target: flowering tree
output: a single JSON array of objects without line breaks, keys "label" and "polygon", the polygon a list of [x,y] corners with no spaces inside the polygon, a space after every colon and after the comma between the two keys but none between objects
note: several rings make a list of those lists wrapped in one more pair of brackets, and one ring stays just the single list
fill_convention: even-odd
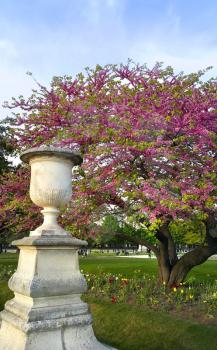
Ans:
[{"label": "flowering tree", "polygon": [[[74,191],[71,206],[72,216],[67,215],[68,226],[76,228],[76,233],[94,235],[91,230],[87,231],[87,227],[107,213],[122,215],[145,229],[150,228],[155,238],[156,243],[150,243],[145,234],[136,237],[129,234],[128,240],[145,245],[155,253],[158,259],[160,279],[171,285],[180,283],[192,267],[203,262],[217,251],[216,208],[216,188],[217,102],[217,85],[214,79],[204,82],[200,79],[204,72],[188,75],[180,74],[176,75],[170,67],[163,69],[159,63],[151,69],[130,63],[126,65],[108,65],[104,67],[97,66],[94,70],[87,69],[85,74],[78,74],[74,80],[69,76],[53,78],[50,90],[38,84],[38,89],[27,99],[20,97],[5,105],[11,109],[19,107],[23,112],[15,114],[14,123],[14,145],[20,150],[44,143],[69,147],[82,153],[84,160],[82,167],[74,172],[73,185]],[[203,244],[178,259],[173,238],[168,225],[174,220],[202,220],[206,228],[206,236]],[[13,201],[17,198],[19,190],[13,192]],[[23,187],[23,177],[16,183]]]}]

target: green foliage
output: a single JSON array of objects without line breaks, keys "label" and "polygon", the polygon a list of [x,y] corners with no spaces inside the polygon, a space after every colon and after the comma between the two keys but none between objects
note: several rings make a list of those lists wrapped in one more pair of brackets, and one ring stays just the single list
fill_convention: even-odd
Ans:
[{"label": "green foliage", "polygon": [[[156,239],[155,234],[161,224],[161,219],[156,220],[152,223],[149,223],[141,219],[145,219],[140,214],[140,218],[132,216],[126,222],[119,218],[114,215],[106,215],[103,219],[102,223],[100,226],[100,231],[101,241],[106,243],[113,242],[119,242],[121,238],[121,234],[128,235],[130,242],[130,237],[135,237],[142,240],[146,240],[152,244],[156,244],[157,240]],[[184,245],[203,244],[205,239],[205,233],[206,229],[204,223],[197,219],[193,220],[175,220],[170,222],[169,228],[175,243]],[[118,233],[120,237],[118,240]]]},{"label": "green foliage", "polygon": [[171,221],[169,228],[175,242],[175,243],[180,244],[185,244],[189,245],[196,244],[200,244],[204,243],[206,230],[205,226],[203,222],[198,220],[185,220],[187,221],[181,220]]},{"label": "green foliage", "polygon": [[14,265],[4,265],[0,267],[0,281],[7,281],[12,275],[15,271],[15,269]]},{"label": "green foliage", "polygon": [[[153,244],[156,243],[155,233],[158,226],[157,219],[154,223],[150,223],[146,225],[144,223],[138,224],[132,216],[126,219],[128,221],[124,221],[122,217],[118,217],[114,215],[106,215],[103,219],[102,223],[99,228],[101,240],[103,242],[111,243],[130,242],[132,237],[136,238],[140,240],[144,239]],[[128,235],[129,239],[126,238]]]},{"label": "green foliage", "polygon": [[[11,168],[11,162],[8,161],[8,156],[12,156],[14,151],[10,141],[11,136],[10,135],[9,129],[5,123],[5,121],[1,121],[3,122],[0,122],[0,176],[5,172],[10,170]],[[0,184],[1,182],[1,177],[0,179]]]},{"label": "green foliage", "polygon": [[112,239],[115,234],[119,232],[121,232],[121,224],[116,216],[112,215],[106,215],[103,219],[102,223],[100,226],[100,230],[102,234],[103,238],[104,241]]}]

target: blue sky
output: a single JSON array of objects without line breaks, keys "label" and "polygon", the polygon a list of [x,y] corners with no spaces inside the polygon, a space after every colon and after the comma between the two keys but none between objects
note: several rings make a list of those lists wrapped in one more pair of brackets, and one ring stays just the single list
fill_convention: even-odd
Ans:
[{"label": "blue sky", "polygon": [[[34,86],[33,80],[24,73],[30,70],[40,82],[48,85],[52,76],[65,74],[74,75],[87,66],[93,66],[98,63],[100,64],[126,62],[128,57],[138,62],[147,63],[151,66],[157,61],[162,61],[167,65],[171,65],[178,71],[191,72],[212,65],[214,68],[211,75],[217,75],[217,27],[216,23],[217,13],[217,0],[83,0],[0,0],[0,104],[11,97],[23,94],[27,97]],[[8,112],[0,107],[0,118],[5,117]]]}]

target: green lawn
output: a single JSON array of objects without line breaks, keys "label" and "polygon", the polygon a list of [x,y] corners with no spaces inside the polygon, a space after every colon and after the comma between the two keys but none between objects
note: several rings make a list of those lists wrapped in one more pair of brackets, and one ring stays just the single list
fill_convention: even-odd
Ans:
[{"label": "green lawn", "polygon": [[[116,274],[120,273],[129,277],[133,274],[135,270],[140,270],[140,275],[146,274],[153,275],[157,275],[157,263],[156,259],[131,258],[107,257],[81,257],[80,260],[80,267],[84,272],[88,272],[93,273],[102,271]],[[211,282],[217,280],[217,260],[210,260],[200,266],[195,267],[189,274],[187,278],[195,279],[199,282],[205,281]]]},{"label": "green lawn", "polygon": [[[98,272],[108,272],[116,274],[120,273],[129,277],[133,274],[135,270],[140,270],[139,274],[157,275],[157,263],[156,259],[131,258],[123,257],[96,256],[90,257],[80,257],[80,268],[86,273],[88,272],[93,273]],[[193,279],[195,278],[198,282],[206,280],[210,282],[217,280],[217,260],[210,260],[200,266],[194,268],[189,275],[189,278]],[[0,265],[10,265],[15,266],[17,265],[18,255],[12,253],[6,254],[0,254]]]},{"label": "green lawn", "polygon": [[121,350],[217,350],[217,336],[216,327],[210,327],[196,324],[189,321],[184,321],[170,316],[165,313],[155,312],[150,310],[140,309],[129,305],[113,304],[102,304],[98,303],[91,303],[91,308],[94,318],[94,331],[99,340],[114,346]]},{"label": "green lawn", "polygon": [[3,265],[15,265],[16,267],[18,259],[18,254],[12,253],[4,253],[0,254],[0,266]]},{"label": "green lawn", "polygon": [[100,256],[96,257],[80,257],[80,268],[85,272],[95,273],[96,272],[108,272],[116,274],[120,273],[129,277],[133,274],[135,270],[140,270],[140,274],[147,273],[153,275],[157,274],[157,266],[155,258],[151,260],[139,258],[135,258],[105,257]]},{"label": "green lawn", "polygon": [[[198,324],[196,322],[183,320],[174,315],[170,315],[165,312],[154,311],[143,307],[138,307],[131,305],[103,303],[99,300],[89,300],[94,318],[94,327],[96,335],[101,341],[112,345],[116,347],[120,350],[186,350],[217,350],[217,334],[216,327]],[[148,274],[153,275],[157,273],[157,265],[156,260],[152,259],[105,257],[96,256],[94,257],[84,257],[80,258],[80,265],[82,270],[86,273],[103,272],[120,273],[129,278],[135,270]],[[217,280],[217,261],[210,260],[201,266],[197,267],[191,272],[190,277],[200,281],[206,280],[210,282]],[[0,281],[0,309],[2,309],[6,300],[11,298],[12,294],[9,290],[6,282]],[[0,254],[0,265],[11,265],[16,266],[17,262],[17,254]]]}]

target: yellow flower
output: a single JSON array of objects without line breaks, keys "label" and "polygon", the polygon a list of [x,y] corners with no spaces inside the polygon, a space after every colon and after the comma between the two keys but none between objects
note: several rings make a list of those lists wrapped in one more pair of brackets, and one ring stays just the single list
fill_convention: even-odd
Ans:
[{"label": "yellow flower", "polygon": [[189,296],[190,299],[193,299],[193,295],[191,293]]},{"label": "yellow flower", "polygon": [[167,282],[163,281],[163,285],[166,285],[166,283]]},{"label": "yellow flower", "polygon": [[173,290],[175,293],[177,291],[176,287],[174,287]]},{"label": "yellow flower", "polygon": [[184,290],[182,289],[180,291],[182,295],[184,292]]}]

